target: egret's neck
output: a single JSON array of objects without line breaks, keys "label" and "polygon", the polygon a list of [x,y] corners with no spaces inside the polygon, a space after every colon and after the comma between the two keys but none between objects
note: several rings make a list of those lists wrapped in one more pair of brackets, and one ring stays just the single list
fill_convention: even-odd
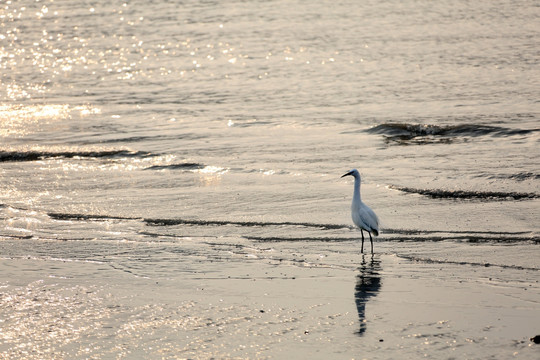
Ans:
[{"label": "egret's neck", "polygon": [[359,178],[355,178],[354,189],[353,199],[353,203],[360,203],[361,199],[360,192],[360,187],[361,181]]}]

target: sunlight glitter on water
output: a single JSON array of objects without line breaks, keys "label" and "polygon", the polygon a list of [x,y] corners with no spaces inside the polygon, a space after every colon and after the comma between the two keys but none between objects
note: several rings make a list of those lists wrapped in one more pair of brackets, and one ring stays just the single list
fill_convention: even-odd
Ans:
[{"label": "sunlight glitter on water", "polygon": [[43,122],[58,121],[58,120],[68,118],[70,113],[68,105],[36,105],[32,106],[14,105],[0,105],[0,119],[2,126],[0,129],[0,136],[4,137],[11,136],[23,136],[36,131],[39,128],[39,124]]},{"label": "sunlight glitter on water", "polygon": [[198,170],[194,170],[192,171],[197,172],[203,174],[217,174],[219,175],[227,173],[229,169],[217,166],[207,166],[203,168]]},{"label": "sunlight glitter on water", "polygon": [[20,104],[12,105],[5,105],[0,105],[0,122],[2,125],[0,128],[0,137],[22,137],[31,133],[38,132],[41,125],[69,119],[74,115],[86,116],[98,114],[102,111],[100,109],[89,105],[72,106],[65,104],[42,104],[24,105]]}]

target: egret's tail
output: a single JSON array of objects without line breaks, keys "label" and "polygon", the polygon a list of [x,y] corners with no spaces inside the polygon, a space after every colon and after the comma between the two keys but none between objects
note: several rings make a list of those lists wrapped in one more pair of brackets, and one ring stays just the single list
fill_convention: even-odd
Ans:
[{"label": "egret's tail", "polygon": [[379,231],[376,229],[372,229],[371,232],[376,236],[380,235],[379,234]]}]

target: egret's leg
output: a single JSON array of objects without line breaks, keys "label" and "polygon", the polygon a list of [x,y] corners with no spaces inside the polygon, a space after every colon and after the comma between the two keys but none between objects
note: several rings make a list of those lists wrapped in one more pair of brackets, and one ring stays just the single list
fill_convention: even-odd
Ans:
[{"label": "egret's leg", "polygon": [[361,229],[362,240],[361,247],[361,253],[363,254],[364,239],[363,230]]},{"label": "egret's leg", "polygon": [[371,245],[371,253],[374,254],[373,249],[373,242],[371,232],[369,232],[370,239]]}]

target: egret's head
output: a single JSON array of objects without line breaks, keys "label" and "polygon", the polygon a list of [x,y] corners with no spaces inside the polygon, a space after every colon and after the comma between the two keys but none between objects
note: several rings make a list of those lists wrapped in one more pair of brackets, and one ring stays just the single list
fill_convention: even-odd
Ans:
[{"label": "egret's head", "polygon": [[341,176],[342,177],[349,176],[349,175],[354,177],[359,179],[360,175],[357,169],[352,169],[352,170]]}]

